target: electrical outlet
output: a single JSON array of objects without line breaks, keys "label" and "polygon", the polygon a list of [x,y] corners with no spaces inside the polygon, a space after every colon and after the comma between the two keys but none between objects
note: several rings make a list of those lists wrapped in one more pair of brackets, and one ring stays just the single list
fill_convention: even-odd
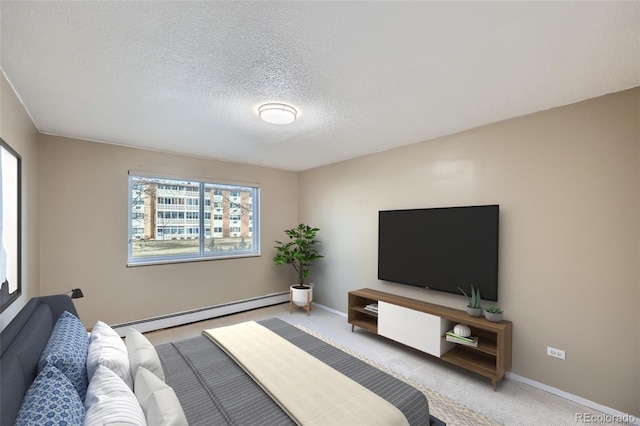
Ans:
[{"label": "electrical outlet", "polygon": [[558,358],[564,360],[565,358],[565,351],[551,347],[547,347],[547,355],[549,356]]}]

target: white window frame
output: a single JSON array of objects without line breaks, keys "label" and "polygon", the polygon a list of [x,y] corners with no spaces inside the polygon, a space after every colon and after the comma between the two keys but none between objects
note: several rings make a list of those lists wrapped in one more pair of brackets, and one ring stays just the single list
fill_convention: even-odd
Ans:
[{"label": "white window frame", "polygon": [[[260,185],[243,183],[205,180],[201,178],[196,179],[145,173],[137,171],[130,171],[128,178],[128,247],[128,257],[127,266],[141,266],[161,264],[239,258],[260,256],[260,226],[259,222],[260,216],[259,208],[260,204]],[[138,178],[162,181],[183,181],[199,185],[198,212],[198,224],[190,224],[185,226],[199,228],[199,252],[181,255],[176,254],[157,256],[133,256],[133,245],[140,240],[132,235],[132,219],[134,213],[139,213],[139,209],[135,210],[132,196],[133,181]],[[205,246],[205,238],[213,238],[213,233],[209,231],[209,236],[206,235],[206,229],[213,229],[213,219],[206,219],[204,214],[206,193],[205,188],[210,185],[228,188],[229,191],[240,190],[251,192],[251,208],[250,217],[252,226],[250,227],[252,246],[245,250],[239,250],[228,252],[206,251]],[[170,228],[171,224],[164,227]],[[206,225],[204,221],[210,221]]]}]

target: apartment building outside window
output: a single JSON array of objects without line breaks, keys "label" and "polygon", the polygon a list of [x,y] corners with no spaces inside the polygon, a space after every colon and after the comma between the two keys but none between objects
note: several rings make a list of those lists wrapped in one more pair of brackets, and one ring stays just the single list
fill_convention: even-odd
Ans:
[{"label": "apartment building outside window", "polygon": [[129,175],[129,229],[128,264],[133,266],[146,264],[259,255],[259,222],[255,219],[259,217],[259,188],[255,186],[230,185],[225,183],[205,182]]}]

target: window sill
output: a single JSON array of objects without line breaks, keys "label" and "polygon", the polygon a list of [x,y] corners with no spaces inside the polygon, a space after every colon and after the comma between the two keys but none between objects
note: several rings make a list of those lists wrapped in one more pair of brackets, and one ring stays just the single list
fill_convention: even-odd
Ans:
[{"label": "window sill", "polygon": [[239,254],[222,256],[202,257],[193,258],[171,259],[144,260],[140,261],[127,262],[126,267],[131,267],[148,266],[172,264],[182,263],[186,263],[221,260],[232,259],[246,258],[255,257],[259,257],[262,255],[259,253],[248,253],[244,254]]}]

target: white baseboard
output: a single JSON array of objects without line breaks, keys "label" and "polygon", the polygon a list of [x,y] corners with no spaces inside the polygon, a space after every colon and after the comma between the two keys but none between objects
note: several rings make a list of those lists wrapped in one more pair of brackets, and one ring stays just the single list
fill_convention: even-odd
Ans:
[{"label": "white baseboard", "polygon": [[346,318],[347,318],[347,314],[342,312],[328,307],[324,305],[319,304],[315,302],[313,302],[313,306],[343,317]]},{"label": "white baseboard", "polygon": [[123,338],[126,334],[128,328],[134,328],[141,332],[146,332],[173,327],[210,319],[218,317],[287,302],[289,301],[289,292],[275,293],[259,297],[218,305],[156,317],[149,318],[130,322],[112,325],[112,328]]},{"label": "white baseboard", "polygon": [[[548,392],[555,395],[577,403],[601,412],[605,414],[602,418],[597,419],[593,418],[580,420],[577,416],[576,423],[596,423],[600,424],[607,423],[628,423],[640,426],[640,418],[631,414],[625,413],[570,393],[534,380],[521,376],[511,372],[506,372],[506,378],[523,383]],[[580,414],[576,412],[576,416]]]}]

